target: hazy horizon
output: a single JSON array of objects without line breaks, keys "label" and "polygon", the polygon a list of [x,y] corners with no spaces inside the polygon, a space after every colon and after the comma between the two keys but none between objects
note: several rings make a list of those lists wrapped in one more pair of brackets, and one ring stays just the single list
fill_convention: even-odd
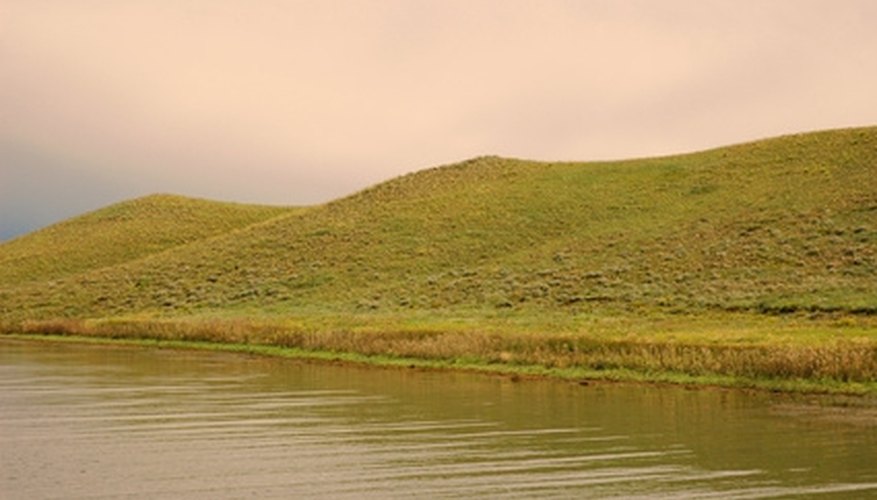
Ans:
[{"label": "hazy horizon", "polygon": [[109,4],[87,0],[50,1],[0,0],[0,240],[124,199],[160,192],[229,201],[297,205],[328,201],[407,172],[487,154],[543,160],[605,160],[682,153],[791,133],[877,124],[877,67],[872,60],[877,48],[877,3],[864,0],[699,1],[452,1],[244,2],[240,0],[138,0]]}]

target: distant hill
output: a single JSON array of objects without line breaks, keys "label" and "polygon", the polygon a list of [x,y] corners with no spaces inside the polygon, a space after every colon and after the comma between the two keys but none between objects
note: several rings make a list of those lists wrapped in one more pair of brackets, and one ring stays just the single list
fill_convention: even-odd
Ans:
[{"label": "distant hill", "polygon": [[217,202],[170,195],[153,195],[116,204],[48,227],[0,245],[0,284],[6,286],[35,281],[55,280],[91,270],[115,265],[186,244],[284,214],[292,213],[293,209]]},{"label": "distant hill", "polygon": [[477,158],[400,177],[330,203],[301,210],[233,205],[161,196],[119,204],[0,245],[0,316],[8,318],[95,317],[141,314],[169,316],[200,314],[355,314],[375,312],[401,316],[420,310],[473,318],[501,310],[528,315],[558,313],[721,310],[778,313],[799,311],[877,314],[877,127],[793,135],[679,156],[601,163],[549,163],[492,157]]}]

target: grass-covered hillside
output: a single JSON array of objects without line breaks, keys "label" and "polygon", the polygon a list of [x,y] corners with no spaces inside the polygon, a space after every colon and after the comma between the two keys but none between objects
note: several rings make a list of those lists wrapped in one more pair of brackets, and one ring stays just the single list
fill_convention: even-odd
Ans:
[{"label": "grass-covered hillside", "polygon": [[281,314],[312,310],[344,312],[434,310],[468,315],[491,309],[580,312],[598,309],[720,309],[762,312],[831,311],[868,314],[877,312],[877,127],[791,136],[682,156],[608,163],[546,163],[487,157],[407,175],[297,215],[240,228],[283,212],[276,210],[158,197],[114,206],[0,246],[2,314],[20,317],[123,315],[143,311],[165,315],[210,311],[256,310]]},{"label": "grass-covered hillside", "polygon": [[0,245],[0,285],[7,286],[30,282],[53,280],[138,259],[148,255],[247,226],[295,210],[285,208],[216,202],[169,195],[154,195],[120,203],[62,222]]},{"label": "grass-covered hillside", "polygon": [[[158,197],[118,205],[0,245],[0,322],[6,330],[103,332],[112,335],[150,330],[164,336],[270,343],[336,351],[556,365],[663,372],[815,377],[871,381],[877,378],[877,127],[794,135],[680,156],[601,163],[552,163],[485,157],[405,175],[330,203],[301,210],[249,207]],[[193,335],[149,324],[212,324]],[[266,334],[247,333],[254,323],[273,325]],[[502,336],[508,333],[536,334],[547,341]],[[595,339],[608,336],[620,340],[608,348]],[[802,339],[797,350],[785,351],[788,339]],[[95,321],[114,324],[110,330],[94,330]],[[436,337],[448,331],[462,334],[451,339]],[[572,334],[574,343],[554,337]],[[307,336],[321,330],[329,337]]]}]

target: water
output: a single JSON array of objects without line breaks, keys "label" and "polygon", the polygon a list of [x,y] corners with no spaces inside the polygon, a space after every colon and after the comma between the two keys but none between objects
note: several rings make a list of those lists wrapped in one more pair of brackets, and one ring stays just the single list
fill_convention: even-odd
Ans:
[{"label": "water", "polygon": [[877,498],[877,413],[867,409],[822,409],[785,396],[727,391],[530,381],[466,374],[371,369],[212,353],[34,343],[0,340],[0,498],[365,498],[453,497],[554,498],[761,498],[768,497]]}]

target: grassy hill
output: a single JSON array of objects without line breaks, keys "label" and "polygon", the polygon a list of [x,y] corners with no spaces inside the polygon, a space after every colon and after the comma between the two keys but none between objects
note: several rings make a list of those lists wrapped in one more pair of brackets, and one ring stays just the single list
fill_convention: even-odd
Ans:
[{"label": "grassy hill", "polygon": [[289,213],[295,209],[218,202],[167,195],[153,195],[116,204],[48,227],[0,245],[0,284],[7,286],[30,282],[54,280],[91,270],[115,265],[223,233],[280,215]]},{"label": "grassy hill", "polygon": [[[598,335],[602,332],[650,334],[666,328],[680,335],[696,330],[699,345],[726,337],[735,322],[756,339],[766,330],[820,332],[825,342],[837,340],[837,335],[874,339],[877,295],[877,127],[794,135],[680,156],[601,163],[550,163],[486,157],[409,174],[339,200],[294,213],[262,208],[236,209],[206,217],[215,225],[205,228],[196,212],[188,222],[133,209],[129,223],[150,232],[138,236],[111,221],[112,208],[0,246],[0,316],[8,323],[59,318],[241,318],[278,321],[294,319],[341,333],[366,327],[375,331],[520,331]],[[80,239],[76,224],[96,224],[103,219],[108,230]],[[14,255],[28,263],[21,270],[11,270]],[[874,351],[866,351],[865,362],[875,364]],[[64,244],[52,244],[56,232]]]}]

